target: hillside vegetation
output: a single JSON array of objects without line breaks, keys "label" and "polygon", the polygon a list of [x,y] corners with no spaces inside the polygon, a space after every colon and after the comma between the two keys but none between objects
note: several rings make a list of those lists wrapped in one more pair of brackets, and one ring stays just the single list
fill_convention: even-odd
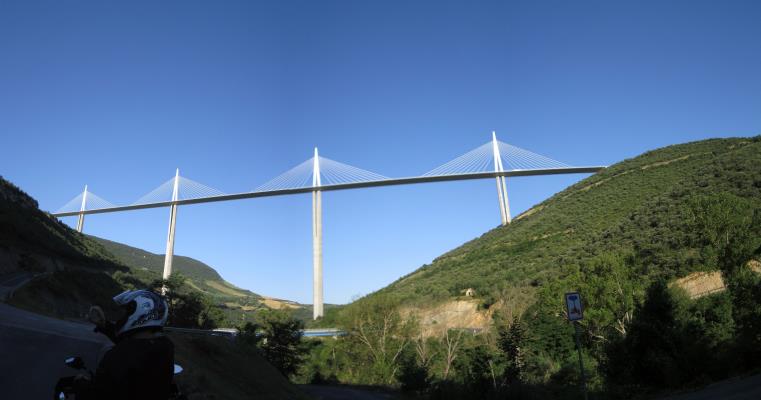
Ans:
[{"label": "hillside vegetation", "polygon": [[[252,313],[266,307],[263,297],[247,290],[238,288],[223,279],[216,270],[204,263],[189,257],[175,255],[173,261],[173,273],[182,275],[186,279],[185,283],[193,289],[209,297],[214,304],[223,312],[229,324],[239,324],[252,317]],[[148,252],[144,250],[93,236],[88,236],[100,244],[119,261],[125,265],[129,266],[132,271],[141,271],[158,279],[163,273],[165,255]]]},{"label": "hillside vegetation", "polygon": [[[704,383],[760,367],[761,331],[761,279],[745,265],[761,255],[761,137],[708,140],[665,147],[616,164],[569,187],[518,216],[510,226],[499,227],[447,253],[392,284],[326,316],[322,324],[340,326],[352,333],[342,341],[315,346],[302,376],[307,380],[335,379],[343,382],[394,385],[434,398],[525,398],[576,397],[579,375],[572,326],[566,321],[563,294],[579,290],[585,305],[585,319],[580,323],[583,354],[591,390],[599,396],[624,398]],[[721,271],[728,289],[693,300],[672,282],[697,271]],[[445,310],[465,301],[478,303],[465,317],[431,318],[430,310]],[[475,312],[492,321],[480,331],[461,330]],[[471,287],[475,296],[466,299],[462,294]]]},{"label": "hillside vegetation", "polygon": [[[0,176],[0,274],[25,272],[35,277],[15,292],[8,302],[12,305],[55,317],[81,317],[92,303],[102,305],[110,315],[115,315],[111,298],[125,289],[149,286],[160,274],[150,268],[155,262],[135,264],[131,267],[122,262],[124,255],[114,256],[106,248],[123,250],[128,248],[80,234],[38,209],[36,201]],[[254,397],[263,399],[308,398],[297,389],[253,347],[237,344],[222,338],[193,337],[170,334],[176,346],[176,360],[186,369],[177,380],[190,399],[209,399],[218,398],[241,399]],[[172,291],[170,321],[177,321],[195,327],[213,327],[215,314],[209,311],[214,306],[203,293],[182,284],[182,279],[169,281],[169,285],[183,286],[176,291]],[[181,257],[180,266],[187,266],[192,276],[186,283],[196,279],[224,283],[215,271],[193,260]],[[257,297],[251,293],[229,286],[230,290]],[[133,249],[131,254],[141,257],[150,253],[140,253]]]},{"label": "hillside vegetation", "polygon": [[500,298],[509,302],[510,294],[515,288],[538,287],[602,253],[611,252],[630,255],[646,266],[647,273],[670,278],[701,269],[710,269],[716,266],[703,265],[699,252],[686,245],[687,230],[685,210],[682,206],[691,196],[725,191],[761,203],[761,140],[756,137],[751,139],[717,139],[666,147],[616,164],[566,189],[518,216],[510,226],[497,228],[472,241],[437,258],[431,263],[400,279],[378,292],[400,298],[403,303],[425,303],[444,300],[457,296],[466,288],[473,288],[486,307]]}]

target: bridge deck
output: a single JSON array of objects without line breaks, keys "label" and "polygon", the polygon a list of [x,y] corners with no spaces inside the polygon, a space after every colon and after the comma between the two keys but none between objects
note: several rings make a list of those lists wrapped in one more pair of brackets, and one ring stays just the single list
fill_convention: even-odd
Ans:
[{"label": "bridge deck", "polygon": [[317,190],[322,191],[331,191],[375,187],[436,182],[483,179],[499,177],[500,176],[511,177],[583,173],[594,173],[606,168],[602,166],[589,166],[587,167],[553,168],[539,169],[514,170],[499,172],[484,172],[460,174],[412,177],[329,185],[314,187],[308,187],[263,191],[246,192],[180,200],[130,205],[79,211],[52,213],[53,216],[60,217],[115,212],[142,209],[166,207],[176,204],[181,205],[248,199],[254,198],[287,195],[313,192]]}]

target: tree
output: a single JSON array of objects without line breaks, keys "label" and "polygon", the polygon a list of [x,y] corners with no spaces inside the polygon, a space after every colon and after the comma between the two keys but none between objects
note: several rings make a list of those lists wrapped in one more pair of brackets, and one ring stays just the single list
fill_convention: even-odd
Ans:
[{"label": "tree", "polygon": [[238,332],[237,342],[243,345],[255,348],[258,346],[263,337],[260,333],[261,328],[257,323],[247,322],[239,328],[239,334]]},{"label": "tree", "polygon": [[757,367],[761,365],[761,276],[749,268],[744,268],[739,271],[729,280],[728,287],[732,300],[732,314],[736,327],[737,335],[736,339],[737,349],[745,368]]},{"label": "tree", "polygon": [[[257,316],[257,322],[262,338],[252,340],[257,343],[264,357],[284,375],[288,377],[294,374],[303,361],[307,349],[302,344],[301,340],[304,323],[283,311],[273,310],[263,310]],[[256,329],[256,326],[249,326],[247,330]]]},{"label": "tree", "polygon": [[400,365],[400,357],[410,342],[416,325],[416,321],[403,318],[399,311],[397,302],[390,297],[379,295],[372,298],[359,300],[360,304],[350,308],[343,316],[343,326],[350,333],[345,339],[357,345],[356,349],[362,349],[355,355],[368,361],[371,371],[366,383],[393,384]]},{"label": "tree", "polygon": [[690,204],[692,219],[692,227],[699,235],[697,239],[698,244],[702,246],[707,258],[723,271],[726,277],[730,277],[751,258],[754,253],[759,251],[761,244],[761,210],[750,201],[727,192],[722,192],[708,196],[697,196],[691,199]]},{"label": "tree", "polygon": [[492,392],[496,390],[495,383],[492,373],[492,368],[494,355],[489,350],[487,346],[477,344],[474,346],[470,346],[463,351],[462,357],[458,359],[456,365],[458,372],[458,376],[463,382],[468,391],[468,397],[476,399],[484,399]]},{"label": "tree", "polygon": [[402,390],[406,391],[419,393],[427,389],[430,383],[429,371],[427,365],[418,362],[415,351],[405,350],[400,359],[400,367],[397,371],[397,378],[401,386]]},{"label": "tree", "polygon": [[445,334],[445,360],[443,374],[443,379],[447,379],[451,369],[453,363],[458,356],[458,352],[460,347],[462,336],[462,330],[456,330],[448,329]]},{"label": "tree", "polygon": [[626,262],[626,257],[615,254],[604,253],[591,260],[589,264],[583,267],[585,278],[580,285],[580,290],[585,300],[585,310],[586,328],[594,338],[604,340],[610,329],[622,336],[626,334],[628,326],[631,322],[637,295],[640,289],[632,275],[634,268]]},{"label": "tree", "polygon": [[498,346],[503,353],[506,359],[505,376],[505,381],[509,384],[515,383],[520,384],[525,382],[525,352],[524,347],[526,343],[526,330],[518,317],[514,317],[513,321],[508,328],[501,328],[499,332]]},{"label": "tree", "polygon": [[608,347],[606,371],[611,382],[619,384],[639,384],[652,387],[675,387],[681,385],[684,381],[686,373],[680,365],[681,348],[680,343],[681,333],[677,324],[678,306],[665,281],[660,280],[654,282],[648,289],[644,303],[636,309],[635,316],[628,333],[621,341],[611,343]]},{"label": "tree", "polygon": [[191,289],[186,284],[186,278],[180,274],[172,274],[168,280],[156,280],[151,285],[152,289],[158,292],[165,287],[166,291],[165,296],[169,305],[169,317],[167,323],[168,326],[189,328],[208,329],[213,329],[218,327],[224,320],[224,314],[214,305],[210,299],[199,292]]}]

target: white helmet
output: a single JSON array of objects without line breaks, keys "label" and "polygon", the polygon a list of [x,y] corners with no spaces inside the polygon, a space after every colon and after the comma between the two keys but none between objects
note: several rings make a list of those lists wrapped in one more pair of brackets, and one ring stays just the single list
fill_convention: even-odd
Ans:
[{"label": "white helmet", "polygon": [[117,324],[117,335],[133,330],[149,327],[163,327],[167,321],[168,315],[168,306],[164,297],[154,292],[146,290],[135,290],[131,291],[126,291],[114,297],[113,300],[120,306],[126,308],[126,313]]}]

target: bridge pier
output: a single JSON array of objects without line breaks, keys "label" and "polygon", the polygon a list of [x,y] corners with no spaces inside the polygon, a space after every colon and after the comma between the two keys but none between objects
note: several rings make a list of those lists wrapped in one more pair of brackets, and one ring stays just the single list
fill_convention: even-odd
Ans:
[{"label": "bridge pier", "polygon": [[[176,203],[178,199],[179,177],[179,169],[177,169],[173,188],[172,201],[173,203],[170,207],[170,214],[169,225],[166,249],[163,274],[162,277],[166,281],[171,275],[172,271],[173,253],[174,249],[175,233],[176,222],[178,206]],[[166,293],[167,289],[165,285],[162,289],[162,293]]]},{"label": "bridge pier", "polygon": [[[511,223],[511,219],[508,196],[506,187],[505,176],[497,176],[496,181],[498,193],[498,197],[501,219],[501,225],[504,226]],[[504,172],[500,153],[496,136],[496,132],[493,131],[493,138],[492,142],[494,162],[494,171],[498,173]]]},{"label": "bridge pier", "polygon": [[77,232],[82,233],[84,224],[84,219],[85,217],[84,212],[86,209],[87,194],[88,190],[87,189],[87,185],[85,185],[82,200],[80,211],[78,215],[78,219],[77,226],[76,228]]},{"label": "bridge pier", "polygon": [[313,170],[313,187],[316,189],[312,192],[313,202],[313,227],[313,289],[313,316],[314,320],[324,316],[323,307],[323,271],[322,248],[322,220],[321,197],[321,191],[318,189],[321,185],[318,150],[315,147]]}]

